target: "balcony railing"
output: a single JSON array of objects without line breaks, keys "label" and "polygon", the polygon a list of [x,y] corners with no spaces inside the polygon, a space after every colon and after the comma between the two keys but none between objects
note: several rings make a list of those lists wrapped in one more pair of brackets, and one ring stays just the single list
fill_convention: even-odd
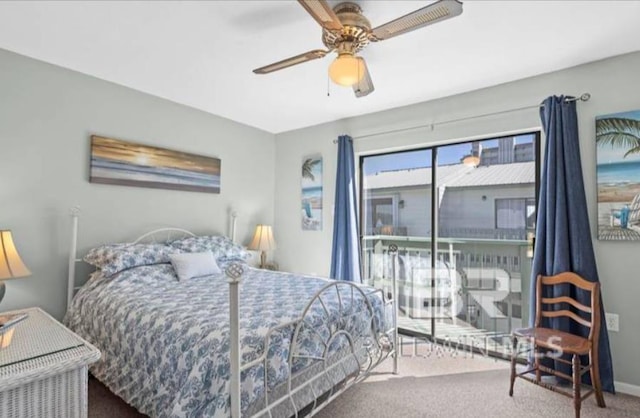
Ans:
[{"label": "balcony railing", "polygon": [[[408,330],[437,336],[438,330],[430,327],[434,318],[442,324],[455,325],[493,335],[500,339],[514,328],[526,323],[528,310],[522,302],[528,300],[528,286],[531,269],[530,260],[527,256],[528,245],[523,232],[496,230],[490,235],[487,231],[475,234],[483,237],[461,237],[463,230],[457,228],[455,237],[438,238],[435,260],[432,264],[432,244],[430,238],[392,235],[376,235],[364,236],[362,240],[365,282],[376,287],[390,290],[395,276],[398,288],[398,301],[401,317],[401,324],[415,328]],[[390,245],[397,246],[397,254],[389,253]],[[450,331],[451,327],[440,326]]]},{"label": "balcony railing", "polygon": [[511,240],[526,240],[527,231],[521,228],[458,228],[460,227],[452,228],[439,226],[439,236],[442,237],[473,239]]},{"label": "balcony railing", "polygon": [[[447,227],[439,226],[439,237],[475,239],[510,240],[526,240],[527,231],[521,228],[473,228]],[[384,226],[372,228],[373,227],[366,228],[370,236],[386,235],[387,236],[408,236],[408,228],[404,226],[398,226],[384,225]],[[425,235],[430,235],[430,230],[427,230]]]}]

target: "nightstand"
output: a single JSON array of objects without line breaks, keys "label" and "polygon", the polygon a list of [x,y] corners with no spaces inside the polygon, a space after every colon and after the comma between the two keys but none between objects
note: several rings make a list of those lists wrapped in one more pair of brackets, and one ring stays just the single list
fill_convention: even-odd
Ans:
[{"label": "nightstand", "polygon": [[62,418],[87,417],[88,365],[100,359],[100,352],[93,346],[66,328],[52,317],[38,307],[5,313],[27,313],[28,317],[16,325],[11,344],[0,351],[0,417],[57,417]]}]

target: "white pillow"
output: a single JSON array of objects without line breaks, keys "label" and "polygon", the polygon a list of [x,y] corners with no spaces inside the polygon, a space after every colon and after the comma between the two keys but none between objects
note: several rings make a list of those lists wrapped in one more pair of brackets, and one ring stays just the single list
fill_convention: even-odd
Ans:
[{"label": "white pillow", "polygon": [[182,253],[170,254],[169,257],[179,280],[187,280],[192,278],[222,273],[214,258],[212,252],[208,251],[209,252],[193,253]]}]

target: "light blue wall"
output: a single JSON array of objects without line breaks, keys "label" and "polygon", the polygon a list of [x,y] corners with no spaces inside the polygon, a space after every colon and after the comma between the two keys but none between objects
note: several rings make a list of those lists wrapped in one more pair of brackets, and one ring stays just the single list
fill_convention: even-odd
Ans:
[{"label": "light blue wall", "polygon": [[[144,232],[162,226],[177,226],[202,232],[227,232],[227,210],[231,205],[238,210],[238,238],[245,243],[249,240],[255,223],[273,223],[275,140],[274,135],[219,117],[75,72],[0,50],[0,228],[11,229],[20,252],[33,275],[25,279],[7,281],[7,293],[0,305],[0,311],[31,306],[40,306],[60,319],[65,311],[68,249],[70,238],[69,207],[78,204],[82,209],[79,244],[82,250],[95,244],[132,239]],[[96,134],[220,158],[222,162],[222,190],[220,194],[212,194],[94,184],[88,183],[90,139],[91,134]]]}]

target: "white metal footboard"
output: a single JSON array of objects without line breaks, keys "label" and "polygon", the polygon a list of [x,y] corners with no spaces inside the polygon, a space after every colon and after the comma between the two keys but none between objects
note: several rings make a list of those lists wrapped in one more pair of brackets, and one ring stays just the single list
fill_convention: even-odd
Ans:
[{"label": "white metal footboard", "polygon": [[[299,318],[271,329],[266,333],[264,350],[261,356],[246,364],[240,365],[240,338],[238,326],[239,285],[244,268],[238,264],[233,264],[226,269],[230,287],[230,349],[231,377],[230,381],[231,417],[237,418],[241,416],[241,392],[240,379],[241,373],[261,364],[263,372],[264,398],[261,410],[251,412],[246,416],[263,417],[282,416],[285,409],[287,416],[299,417],[303,410],[305,416],[312,416],[332,400],[354,384],[366,378],[372,370],[390,355],[394,357],[394,374],[397,370],[397,354],[396,315],[393,300],[388,300],[382,290],[370,290],[349,282],[339,281],[331,282],[318,290],[308,303]],[[268,352],[273,335],[286,329],[294,329],[289,348],[288,363],[288,378],[282,390],[275,395],[270,389]],[[309,338],[311,334],[323,347],[321,356],[306,352],[300,345],[303,337]],[[384,327],[387,319],[387,311],[391,316],[391,326],[381,330],[376,325],[376,314],[372,301],[376,299],[380,301],[382,313],[379,319]],[[301,374],[309,371],[306,367],[295,372],[296,362],[305,361],[319,369],[309,376]],[[318,324],[311,326],[310,320],[313,314],[318,320],[318,311],[325,316],[320,328],[324,327],[324,332],[319,331]],[[357,325],[356,319],[366,318],[365,326]],[[333,300],[333,306],[328,305],[328,301]]]}]

